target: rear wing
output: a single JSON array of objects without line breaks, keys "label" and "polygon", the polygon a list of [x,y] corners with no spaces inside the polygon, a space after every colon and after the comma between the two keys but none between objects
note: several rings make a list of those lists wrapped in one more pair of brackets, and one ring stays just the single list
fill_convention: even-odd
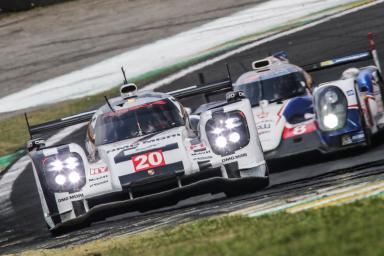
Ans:
[{"label": "rear wing", "polygon": [[308,72],[311,72],[323,70],[339,66],[368,60],[372,60],[380,72],[381,74],[381,67],[376,48],[376,45],[374,41],[372,33],[368,33],[369,51],[366,51],[353,54],[336,58],[331,59],[307,65],[302,66],[303,69]]},{"label": "rear wing", "polygon": [[198,73],[200,85],[196,85],[169,92],[167,94],[171,95],[178,99],[181,99],[203,94],[207,103],[209,100],[209,96],[216,94],[233,91],[233,84],[229,65],[230,64],[226,63],[227,78],[221,81],[210,83],[205,83],[205,79],[203,73]]},{"label": "rear wing", "polygon": [[335,67],[352,63],[361,62],[359,61],[373,60],[372,55],[368,50],[367,52],[363,52],[350,55],[323,61],[316,63],[311,64],[302,66],[303,69],[308,72],[311,72],[323,70]]},{"label": "rear wing", "polygon": [[[30,125],[27,114],[25,116],[29,134],[31,139],[36,135],[60,129],[82,123],[91,121],[92,116],[97,112],[94,110],[67,117],[36,125]],[[171,95],[178,99],[190,97],[203,94],[206,98],[207,102],[209,96],[215,94],[231,91],[233,87],[232,86],[232,82],[230,78],[222,81],[206,84],[193,86],[182,89],[169,92],[167,94]],[[109,104],[108,100],[105,101]]]},{"label": "rear wing", "polygon": [[217,82],[212,83],[210,84],[196,85],[181,89],[169,92],[167,94],[171,95],[178,99],[181,99],[194,96],[204,94],[202,95],[209,96],[215,94],[217,94],[230,91],[233,89],[232,85],[232,81],[229,79],[225,79],[225,80]]},{"label": "rear wing", "polygon": [[90,112],[86,112],[71,116],[66,117],[48,122],[36,125],[30,125],[27,114],[25,112],[25,117],[30,137],[32,139],[34,135],[41,134],[47,132],[56,130],[71,126],[82,123],[90,121],[92,117],[95,113],[97,111],[88,111]]}]

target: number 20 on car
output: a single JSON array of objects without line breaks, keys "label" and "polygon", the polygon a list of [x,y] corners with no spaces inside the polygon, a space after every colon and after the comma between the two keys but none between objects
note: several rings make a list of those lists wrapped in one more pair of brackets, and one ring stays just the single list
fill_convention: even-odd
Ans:
[{"label": "number 20 on car", "polygon": [[162,150],[157,150],[159,151],[155,151],[146,153],[132,157],[132,161],[134,166],[135,172],[138,172],[158,167],[166,165],[165,164],[164,156]]}]

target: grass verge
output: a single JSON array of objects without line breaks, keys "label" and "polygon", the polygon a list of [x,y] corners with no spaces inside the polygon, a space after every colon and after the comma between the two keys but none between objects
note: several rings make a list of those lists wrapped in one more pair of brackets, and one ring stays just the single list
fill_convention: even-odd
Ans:
[{"label": "grass verge", "polygon": [[61,249],[34,251],[26,252],[22,254],[30,256],[41,255],[109,255],[113,256],[122,255],[164,255],[168,256],[177,255],[295,255],[383,255],[384,249],[384,202],[383,197],[362,200],[348,205],[330,207],[319,210],[310,210],[294,214],[282,213],[253,218],[234,216],[215,217],[173,227],[144,232],[136,235],[130,235],[103,239],[77,246]]}]

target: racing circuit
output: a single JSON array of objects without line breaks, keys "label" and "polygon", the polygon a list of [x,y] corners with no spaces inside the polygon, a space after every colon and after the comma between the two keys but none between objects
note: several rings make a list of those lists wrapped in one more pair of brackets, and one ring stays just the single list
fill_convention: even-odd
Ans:
[{"label": "racing circuit", "polygon": [[[365,183],[376,183],[384,180],[384,168],[382,135],[377,137],[371,150],[357,150],[326,156],[315,153],[280,161],[270,162],[271,176],[271,184],[269,188],[256,193],[228,199],[223,194],[198,196],[184,200],[174,206],[157,209],[144,213],[132,212],[117,216],[94,224],[90,227],[69,233],[60,237],[53,238],[46,230],[30,163],[12,185],[10,200],[1,210],[0,228],[5,231],[0,236],[0,253],[13,253],[36,248],[51,248],[81,243],[106,236],[133,233],[164,225],[173,225],[208,216],[234,212],[242,212],[251,216],[257,215],[257,207],[266,206],[262,209],[275,208],[293,202],[299,198],[332,190],[358,186]],[[250,62],[281,50],[287,51],[291,62],[299,65],[303,65],[334,57],[361,51],[367,48],[366,34],[370,31],[374,33],[381,60],[384,60],[384,29],[381,23],[384,11],[384,3],[379,4],[281,38],[235,55],[175,81],[161,88],[162,91],[170,91],[198,83],[198,73],[203,73],[207,82],[219,80],[226,76],[225,63],[229,63],[234,79],[250,67]],[[316,82],[330,81],[337,78],[346,66],[313,74]],[[75,142],[83,144],[85,129],[83,128],[57,143]],[[186,101],[185,105],[195,107],[204,99]],[[7,197],[2,193],[0,197]]]}]

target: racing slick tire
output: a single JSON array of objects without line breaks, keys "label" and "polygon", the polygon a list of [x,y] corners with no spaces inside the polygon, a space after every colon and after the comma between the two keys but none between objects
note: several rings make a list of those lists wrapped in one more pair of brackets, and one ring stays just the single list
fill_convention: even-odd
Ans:
[{"label": "racing slick tire", "polygon": [[[87,220],[83,222],[76,227],[56,227],[61,224],[63,223],[60,220],[57,224],[56,222],[56,226],[52,229],[50,227],[47,222],[46,225],[47,227],[52,236],[58,236],[63,234],[64,233],[71,231],[75,229],[84,228],[91,226],[92,221]],[[72,202],[73,206],[73,210],[76,214],[77,215],[82,215],[86,213],[84,206],[84,202],[80,200],[81,201],[74,201]],[[103,220],[103,218],[99,219],[95,219],[94,217],[93,221],[98,221]]]},{"label": "racing slick tire", "polygon": [[360,109],[360,114],[362,122],[362,125],[364,133],[366,140],[365,139],[365,144],[364,148],[369,149],[372,147],[372,134],[370,130],[367,127],[363,112],[361,110],[361,106]]},{"label": "racing slick tire", "polygon": [[[226,188],[224,192],[226,196],[226,197],[230,198],[231,197],[241,196],[241,195],[253,193],[262,189],[269,186],[269,170],[268,165],[265,165],[266,171],[266,176],[262,178],[251,184],[247,184],[247,185],[242,184],[237,186],[232,186],[228,188]],[[228,174],[228,178],[241,178],[240,170],[236,170],[238,175],[235,175],[238,177],[230,177],[230,174],[232,174],[236,173],[233,169],[233,168],[226,166],[227,174]]]},{"label": "racing slick tire", "polygon": [[53,228],[55,229],[50,229],[49,225],[47,224],[46,224],[50,234],[51,234],[52,237],[56,237],[72,231],[90,227],[92,222],[88,220],[83,222],[82,223],[75,226],[59,227]]},{"label": "racing slick tire", "polygon": [[256,185],[240,186],[242,187],[236,186],[232,188],[229,188],[224,191],[225,194],[227,198],[235,197],[256,192],[264,188],[269,186],[269,177],[265,177],[267,178],[261,180]]}]

